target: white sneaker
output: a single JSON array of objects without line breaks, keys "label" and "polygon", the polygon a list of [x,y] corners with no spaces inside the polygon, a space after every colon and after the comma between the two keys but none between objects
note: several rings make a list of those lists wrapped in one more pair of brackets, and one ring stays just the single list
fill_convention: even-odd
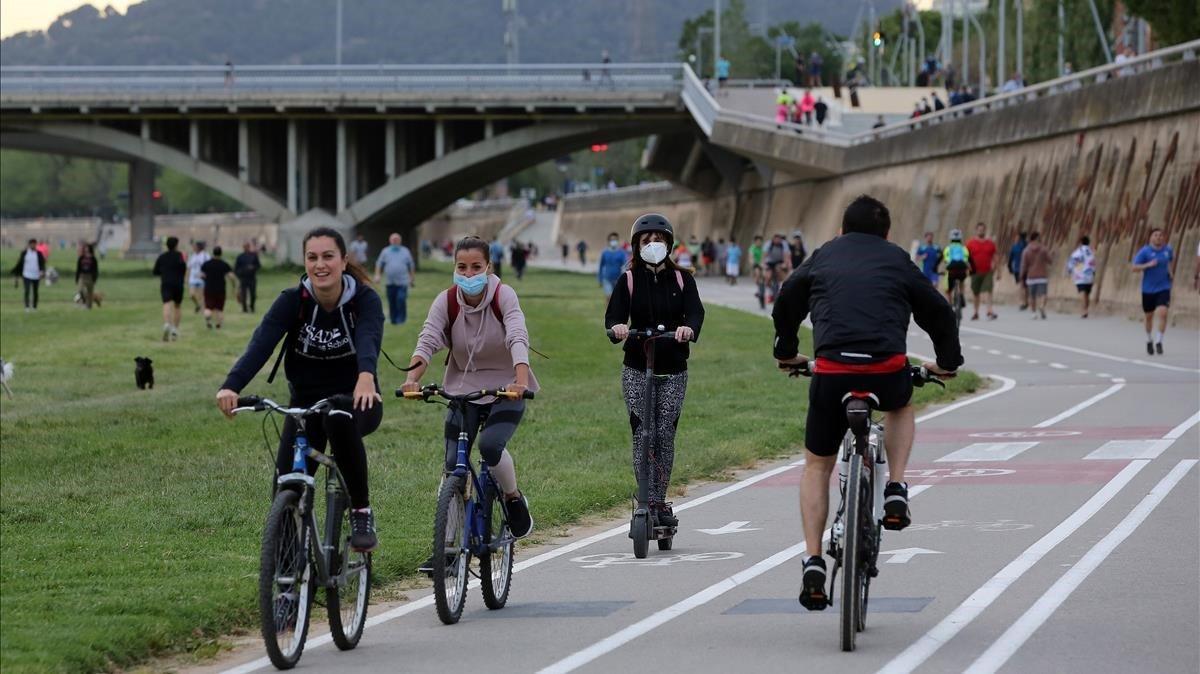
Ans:
[{"label": "white sneaker", "polygon": [[168,323],[164,323],[162,334],[162,341],[166,342],[170,338],[172,330],[172,326]]}]

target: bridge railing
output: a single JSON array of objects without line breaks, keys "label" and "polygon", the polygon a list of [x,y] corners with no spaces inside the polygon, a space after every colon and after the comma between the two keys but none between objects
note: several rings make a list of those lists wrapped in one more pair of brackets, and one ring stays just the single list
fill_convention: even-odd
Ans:
[{"label": "bridge railing", "polygon": [[710,136],[717,118],[722,110],[704,84],[696,75],[689,65],[684,64],[682,68],[682,88],[681,97],[684,104],[706,136]]},{"label": "bridge railing", "polygon": [[25,94],[41,96],[127,95],[210,95],[233,98],[266,93],[299,92],[349,94],[388,92],[476,92],[677,91],[682,73],[678,63],[622,64],[519,64],[291,66],[11,66],[0,68],[0,92],[7,97]]}]

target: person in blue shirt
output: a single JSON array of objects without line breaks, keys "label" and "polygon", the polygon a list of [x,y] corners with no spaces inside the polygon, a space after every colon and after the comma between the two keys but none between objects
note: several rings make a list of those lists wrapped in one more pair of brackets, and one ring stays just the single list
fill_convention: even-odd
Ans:
[{"label": "person in blue shirt", "polygon": [[604,290],[606,301],[611,297],[615,284],[625,269],[627,262],[627,256],[625,251],[621,249],[619,235],[615,232],[611,232],[608,238],[607,247],[601,254],[599,262],[597,278]]},{"label": "person in blue shirt", "polygon": [[[1146,347],[1148,355],[1163,354],[1163,342],[1171,296],[1172,280],[1171,264],[1173,260],[1173,250],[1166,242],[1164,230],[1156,227],[1151,230],[1148,244],[1139,250],[1132,262],[1132,270],[1143,272],[1142,285],[1142,304],[1145,315]],[[1152,325],[1157,315],[1157,329],[1152,332]]]},{"label": "person in blue shirt", "polygon": [[934,234],[931,232],[926,232],[924,236],[925,240],[923,245],[918,248],[916,254],[916,259],[921,262],[922,271],[926,278],[930,281],[933,286],[937,287],[940,274],[938,269],[941,261],[942,249],[933,242]]},{"label": "person in blue shirt", "polygon": [[504,258],[505,248],[503,244],[498,240],[493,240],[489,247],[489,255],[493,273],[500,279],[501,273],[501,266]]},{"label": "person in blue shirt", "polygon": [[726,266],[725,273],[728,285],[736,285],[740,272],[740,261],[742,254],[742,250],[739,245],[735,240],[731,240],[726,250]]},{"label": "person in blue shirt", "polygon": [[1021,282],[1020,267],[1022,255],[1028,244],[1026,232],[1019,232],[1017,241],[1011,246],[1008,256],[1008,262],[1007,266],[1014,279],[1021,286],[1022,298],[1020,308],[1021,312],[1028,308],[1028,288]]},{"label": "person in blue shirt", "polygon": [[[375,266],[375,282],[379,283],[386,275],[386,295],[389,307],[389,320],[392,325],[401,325],[407,321],[407,298],[409,290],[413,285],[415,270],[415,262],[408,248],[402,245],[402,237],[398,232],[389,235],[389,245],[381,251]],[[354,248],[350,247],[352,260]]]},{"label": "person in blue shirt", "polygon": [[723,87],[730,75],[731,63],[723,54],[718,59],[716,65],[716,74],[719,87]]}]

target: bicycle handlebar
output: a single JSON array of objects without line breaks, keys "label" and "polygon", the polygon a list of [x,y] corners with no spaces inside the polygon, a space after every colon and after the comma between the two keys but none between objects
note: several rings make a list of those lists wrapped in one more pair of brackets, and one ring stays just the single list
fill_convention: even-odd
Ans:
[{"label": "bicycle handlebar", "polygon": [[534,392],[527,390],[520,393],[507,391],[503,389],[485,389],[464,394],[458,395],[449,394],[435,384],[430,384],[415,392],[407,392],[400,388],[395,389],[396,397],[411,400],[419,400],[428,401],[432,397],[437,396],[449,401],[468,402],[491,396],[516,400],[522,399],[531,400],[535,398]]},{"label": "bicycle handlebar", "polygon": [[269,399],[255,395],[239,396],[237,406],[232,411],[235,415],[240,412],[247,411],[259,412],[264,411],[272,411],[291,416],[301,417],[324,413],[336,408],[350,409],[353,403],[353,398],[345,394],[338,394],[321,400],[308,407],[286,407]]},{"label": "bicycle handlebar", "polygon": [[[626,339],[631,338],[655,339],[661,337],[674,336],[675,330],[667,330],[664,326],[660,325],[654,328],[634,329],[630,328]],[[613,331],[610,327],[605,331],[607,336],[612,340],[618,340]]]},{"label": "bicycle handlebar", "polygon": [[[948,375],[936,375],[923,365],[909,365],[908,369],[912,377],[914,386],[922,387],[927,383],[933,383],[945,389],[945,384],[942,378],[954,378],[955,372]],[[812,360],[807,360],[799,365],[779,365],[779,369],[788,370],[789,377],[810,377],[814,374],[811,368]]]}]

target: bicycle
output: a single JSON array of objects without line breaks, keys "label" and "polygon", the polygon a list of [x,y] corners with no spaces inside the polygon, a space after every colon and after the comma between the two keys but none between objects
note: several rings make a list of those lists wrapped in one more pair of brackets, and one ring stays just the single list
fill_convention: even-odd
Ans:
[{"label": "bicycle", "polygon": [[[268,656],[275,668],[288,670],[297,664],[304,649],[316,587],[324,588],[332,639],[340,651],[356,648],[364,630],[371,583],[371,554],[350,550],[349,491],[334,458],[307,445],[306,422],[329,415],[346,414],[353,401],[348,395],[326,398],[308,407],[285,407],[271,400],[254,395],[239,397],[234,414],[246,411],[277,413],[293,418],[297,426],[293,448],[293,471],[276,477],[274,498],[263,531],[259,578],[260,626]],[[314,509],[315,478],[307,473],[307,458],[325,467],[325,517],[322,528]]]},{"label": "bicycle", "polygon": [[[413,393],[396,388],[396,397],[443,405],[459,415],[460,431],[457,441],[456,466],[451,470],[444,470],[434,520],[432,571],[436,612],[441,621],[448,625],[458,623],[465,605],[468,579],[471,574],[479,578],[485,605],[492,610],[504,608],[508,598],[513,570],[515,538],[511,534],[500,487],[491,476],[487,463],[481,459],[478,474],[469,461],[469,435],[465,423],[465,405],[485,397],[503,397],[513,400],[535,398],[530,390],[519,394],[501,389],[476,391],[462,395],[451,395],[432,383]],[[470,562],[472,555],[480,561],[478,573],[471,569]],[[447,402],[434,400],[435,395]]]},{"label": "bicycle", "polygon": [[[878,406],[878,399],[872,392],[855,392],[845,394],[842,400],[849,426],[840,451],[839,468],[840,503],[831,526],[828,553],[835,560],[830,576],[830,606],[839,569],[844,568],[840,617],[841,647],[843,651],[854,651],[857,632],[865,630],[870,581],[878,575],[877,561],[881,546],[884,480],[879,478],[877,467],[886,464],[883,426],[872,419],[872,413]],[[914,386],[921,387],[930,382],[945,387],[944,383],[924,367],[909,365]],[[810,362],[790,368],[790,376],[812,376]]]},{"label": "bicycle", "polygon": [[[642,338],[646,357],[645,386],[643,398],[644,407],[639,432],[641,439],[640,445],[648,452],[639,463],[640,467],[636,476],[637,490],[633,500],[629,536],[633,541],[634,554],[638,560],[647,557],[650,540],[655,540],[660,551],[672,550],[674,536],[677,532],[677,527],[660,524],[658,506],[664,505],[651,502],[649,494],[650,464],[654,462],[653,442],[656,434],[656,406],[657,381],[666,377],[654,373],[655,356],[653,346],[654,339],[674,339],[675,332],[666,330],[664,326],[660,325],[655,328],[630,329],[627,338]],[[609,328],[606,332],[610,339],[617,338]]]},{"label": "bicycle", "polygon": [[955,316],[957,326],[961,326],[962,316],[963,310],[966,306],[965,294],[963,289],[965,280],[951,276],[949,280],[951,291],[951,303]]}]

